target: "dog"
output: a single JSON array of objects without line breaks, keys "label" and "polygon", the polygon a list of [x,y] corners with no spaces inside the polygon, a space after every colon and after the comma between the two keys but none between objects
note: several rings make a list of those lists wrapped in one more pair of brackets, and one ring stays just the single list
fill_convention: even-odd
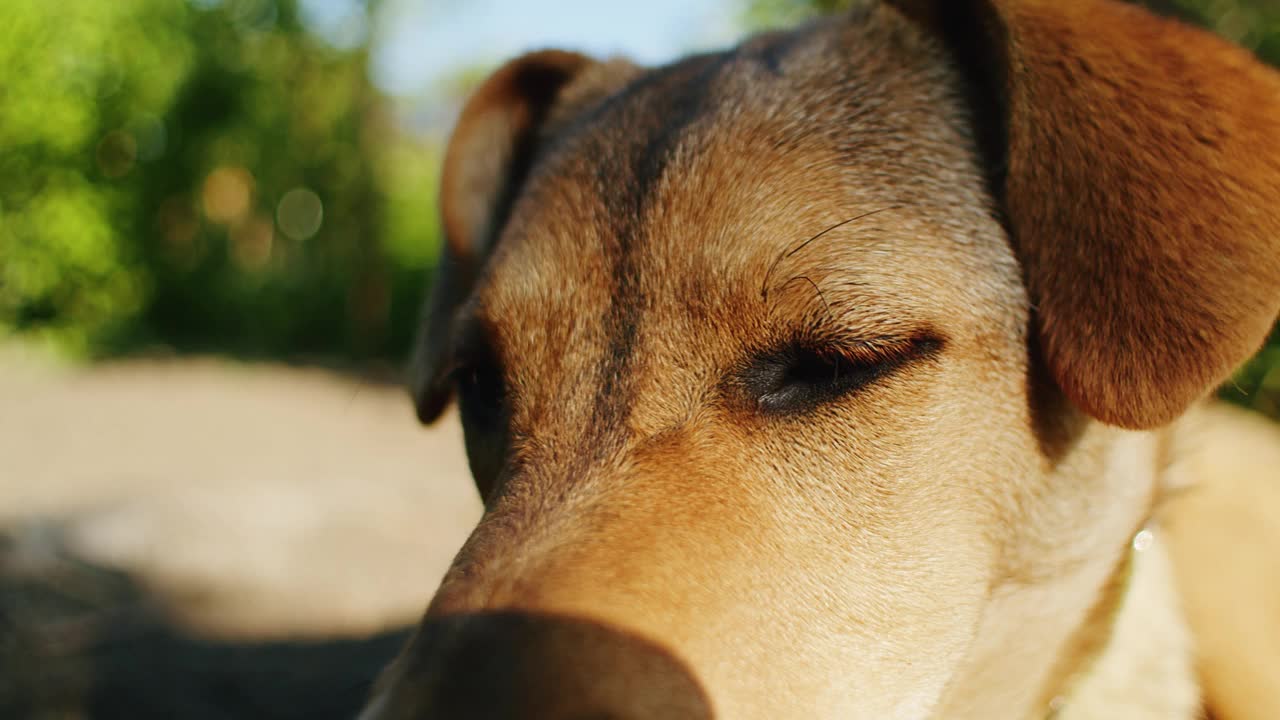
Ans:
[{"label": "dog", "polygon": [[[1239,479],[1194,476],[1239,455],[1205,439],[1249,436],[1274,445],[1273,429],[1204,402],[1205,397],[1263,342],[1280,309],[1280,76],[1225,40],[1115,0],[880,0],[831,18],[654,69],[562,51],[532,52],[498,69],[466,103],[446,151],[440,198],[446,243],[412,366],[414,402],[422,422],[433,422],[457,396],[470,465],[487,510],[444,579],[418,630],[378,687],[363,718],[844,718],[1184,719],[1280,717],[1275,640],[1249,637],[1275,622],[1276,572],[1223,569],[1216,551],[1262,562],[1278,532],[1223,534],[1241,516],[1221,508]],[[1254,477],[1255,498],[1275,496],[1274,477]],[[1247,471],[1275,476],[1275,463]]]}]

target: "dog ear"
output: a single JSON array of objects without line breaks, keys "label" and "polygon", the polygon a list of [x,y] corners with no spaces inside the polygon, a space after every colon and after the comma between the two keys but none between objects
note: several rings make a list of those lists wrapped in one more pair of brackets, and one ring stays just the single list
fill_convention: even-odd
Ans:
[{"label": "dog ear", "polygon": [[1051,375],[1070,399],[1091,416],[1114,425],[1142,430],[1168,423],[1224,379],[1263,342],[1280,308],[1280,77],[1243,50],[1202,31],[1113,0],[885,0],[938,36],[955,56],[974,95],[975,123],[1037,314],[1040,346]]},{"label": "dog ear", "polygon": [[428,298],[409,368],[410,385],[419,418],[426,424],[439,416],[453,396],[447,368],[455,310],[466,300],[533,162],[543,128],[563,89],[594,61],[576,53],[551,50],[527,54],[504,65],[488,78],[465,103],[446,150],[440,193],[440,207],[445,241]]}]

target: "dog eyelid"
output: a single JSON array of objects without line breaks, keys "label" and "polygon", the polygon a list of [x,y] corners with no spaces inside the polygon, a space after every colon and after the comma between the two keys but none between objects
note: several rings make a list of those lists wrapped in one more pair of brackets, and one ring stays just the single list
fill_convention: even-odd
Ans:
[{"label": "dog eyelid", "polygon": [[803,337],[756,355],[738,374],[737,383],[754,402],[757,410],[768,415],[793,415],[811,411],[891,376],[904,367],[918,361],[935,357],[945,344],[937,334],[921,332],[905,338],[896,336],[851,339]]}]

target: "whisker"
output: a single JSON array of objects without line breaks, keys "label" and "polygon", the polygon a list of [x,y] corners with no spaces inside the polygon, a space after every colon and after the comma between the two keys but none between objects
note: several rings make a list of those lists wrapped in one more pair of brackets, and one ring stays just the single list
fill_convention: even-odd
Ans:
[{"label": "whisker", "polygon": [[893,205],[866,212],[842,221],[831,226],[806,240],[791,250],[778,256],[770,266],[762,282],[761,295],[762,299],[767,299],[768,287],[768,282],[774,271],[783,259],[790,258],[817,240],[840,228],[860,220],[891,210],[902,209],[902,205]]},{"label": "whisker", "polygon": [[822,301],[824,305],[830,320],[835,321],[835,317],[830,304],[818,284],[807,276],[795,276],[782,285],[783,289],[795,281],[801,280],[806,282],[811,286]]}]

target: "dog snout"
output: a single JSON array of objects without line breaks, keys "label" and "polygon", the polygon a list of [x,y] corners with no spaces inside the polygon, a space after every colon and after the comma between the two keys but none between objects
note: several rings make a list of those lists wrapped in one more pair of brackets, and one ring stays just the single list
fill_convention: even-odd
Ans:
[{"label": "dog snout", "polygon": [[492,612],[428,619],[393,668],[387,685],[360,720],[515,720],[709,720],[712,715],[706,695],[690,670],[669,651],[631,633],[586,620],[520,612]]}]

